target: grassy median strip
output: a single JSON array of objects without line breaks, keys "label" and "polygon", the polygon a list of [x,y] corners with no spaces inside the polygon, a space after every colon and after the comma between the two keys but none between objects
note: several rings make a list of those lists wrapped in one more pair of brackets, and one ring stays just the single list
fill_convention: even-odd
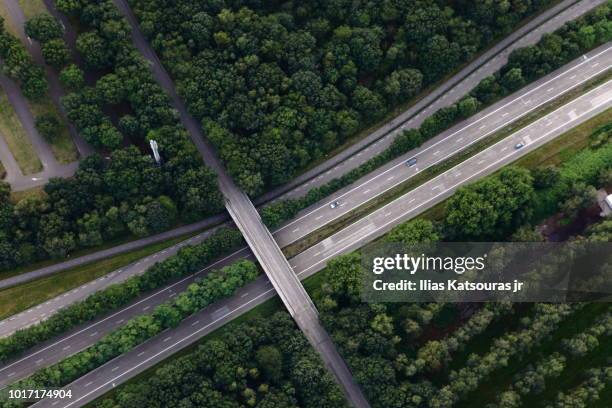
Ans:
[{"label": "grassy median strip", "polygon": [[43,169],[42,165],[31,143],[25,130],[22,126],[5,93],[0,90],[0,136],[4,138],[13,156],[24,174],[31,174],[39,172]]},{"label": "grassy median strip", "polygon": [[63,271],[48,277],[29,282],[0,291],[0,319],[16,314],[33,306],[44,302],[54,297],[107,274],[114,270],[169,247],[190,237],[192,234],[141,248],[141,249],[122,254],[109,258]]},{"label": "grassy median strip", "polygon": [[200,280],[190,285],[189,289],[179,294],[176,298],[156,307],[151,314],[141,315],[133,318],[117,329],[103,337],[100,341],[86,349],[67,358],[52,366],[41,369],[26,379],[13,384],[11,388],[18,388],[35,384],[41,387],[62,387],[127,351],[167,329],[175,327],[186,317],[221,299],[232,296],[237,290],[255,279],[260,274],[257,266],[251,261],[243,260],[238,261],[219,270],[213,270]]},{"label": "grassy median strip", "polygon": [[49,144],[54,155],[58,162],[64,164],[70,163],[76,161],[79,157],[76,147],[69,132],[67,123],[64,118],[60,113],[58,107],[52,102],[50,98],[46,97],[44,99],[34,102],[30,101],[30,109],[35,119],[44,115],[51,115],[59,120],[60,126],[58,131],[51,140],[45,139]]},{"label": "grassy median strip", "polygon": [[[606,73],[572,90],[558,98],[511,123],[502,129],[465,149],[439,164],[430,167],[399,185],[346,214],[339,219],[313,232],[299,241],[282,249],[288,257],[292,257],[318,242],[330,236],[348,225],[382,207],[392,201],[477,154],[521,129],[533,123],[553,111],[591,90],[604,83],[612,78],[612,71]],[[572,134],[570,144],[576,144],[581,137],[582,143],[575,146],[576,151],[587,144],[590,133],[586,130],[579,136]],[[612,111],[608,110],[598,116],[599,120],[592,123],[604,123],[612,117]],[[570,132],[558,138],[565,140]],[[439,212],[437,206],[433,208],[434,214]],[[539,148],[527,156],[540,151]],[[549,153],[543,153],[545,157]]]},{"label": "grassy median strip", "polygon": [[42,0],[18,0],[19,3],[27,20],[42,13],[48,12],[47,8]]},{"label": "grassy median strip", "polygon": [[192,275],[224,255],[231,253],[243,244],[242,235],[236,230],[225,228],[217,231],[198,244],[182,248],[178,253],[152,265],[141,274],[132,276],[123,282],[111,285],[104,289],[94,292],[84,299],[69,305],[57,311],[47,319],[0,339],[0,363],[16,356],[30,348],[54,337],[81,324],[93,321],[113,311],[123,307],[143,295],[186,276]]}]

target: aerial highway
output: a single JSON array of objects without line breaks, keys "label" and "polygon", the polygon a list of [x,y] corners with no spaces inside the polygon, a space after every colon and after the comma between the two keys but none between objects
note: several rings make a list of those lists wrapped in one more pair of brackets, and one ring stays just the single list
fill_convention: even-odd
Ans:
[{"label": "aerial highway", "polygon": [[[323,226],[327,225],[436,164],[456,154],[538,108],[602,73],[612,65],[612,46],[605,45],[552,73],[444,132],[417,149],[404,155],[367,175],[344,189],[304,210],[295,218],[274,231],[273,236],[281,248],[300,240]],[[4,336],[49,317],[53,312],[113,283],[117,283],[142,272],[152,264],[174,254],[182,245],[199,243],[215,230],[209,230],[167,249],[135,262],[96,280],[27,310],[0,322],[0,337]],[[406,161],[414,157],[418,160],[414,166],[407,166]],[[249,253],[245,247],[239,254],[244,255]],[[330,203],[340,203],[337,207],[331,208]]]},{"label": "aerial highway", "polygon": [[275,198],[293,198],[305,195],[309,189],[323,184],[348,172],[386,149],[398,133],[409,127],[417,127],[429,116],[439,109],[450,105],[460,99],[470,91],[484,78],[495,73],[506,63],[511,52],[516,49],[537,43],[543,34],[554,31],[568,21],[573,20],[593,8],[606,2],[604,0],[581,0],[577,1],[563,1],[537,16],[496,44],[462,69],[452,77],[405,111],[368,135],[327,160],[283,185],[274,189],[255,200],[256,204],[264,203]]},{"label": "aerial highway", "polygon": [[[498,70],[506,61],[511,51],[520,47],[536,43],[544,33],[553,31],[564,23],[578,17],[606,0],[565,0],[531,20],[477,58],[389,123],[381,127],[365,138],[283,186],[279,187],[255,200],[255,204],[262,204],[276,198],[296,197],[305,195],[309,189],[324,184],[331,179],[338,177],[372,157],[391,141],[391,137],[384,139],[389,132],[395,133],[403,126],[417,126],[429,115],[438,109],[454,102],[475,86],[480,80]],[[190,225],[182,226],[172,230],[94,253],[17,276],[6,281],[0,282],[0,288],[18,284],[79,265],[105,258],[171,238],[194,232],[229,219],[228,215],[224,213]],[[76,34],[67,19],[55,9],[53,0],[44,0],[53,15],[59,18],[66,27],[65,37],[69,44],[74,45]],[[154,54],[145,44],[141,51],[157,68],[161,64]],[[361,150],[362,155],[351,161]],[[377,140],[381,140],[379,145],[373,145]]]},{"label": "aerial highway", "polygon": [[[348,401],[356,408],[367,408],[369,405],[328,335],[318,319],[318,312],[305,289],[294,273],[276,241],[273,238],[247,194],[240,190],[228,174],[218,158],[214,149],[204,136],[200,125],[189,113],[184,103],[176,91],[173,81],[161,64],[153,64],[150,68],[155,79],[168,93],[174,108],[178,111],[181,122],[186,129],[205,163],[216,173],[220,191],[223,195],[226,209],[243,236],[293,318],[312,346],[317,351],[337,382]],[[144,37],[127,3],[122,0],[114,0],[115,5],[124,14],[132,28],[132,38],[137,47],[148,60],[155,61],[157,57]]]},{"label": "aerial highway", "polygon": [[[488,175],[557,137],[573,127],[612,107],[612,81],[608,81],[523,128],[377,210],[289,260],[296,273],[302,280],[322,269],[329,259],[357,248],[379,237],[397,224],[415,216],[448,197],[461,186]],[[68,400],[42,400],[33,407],[79,407],[96,398],[188,345],[193,343],[223,324],[275,295],[275,290],[264,276],[240,290],[235,296],[217,303],[185,319],[177,328],[166,331],[82,377],[64,388],[72,390],[73,396]]]},{"label": "aerial highway", "polygon": [[[30,374],[38,368],[50,365],[89,346],[130,318],[150,310],[183,290],[196,278],[208,272],[211,268],[218,267],[250,254],[249,248],[244,248],[194,275],[181,280],[157,291],[108,316],[69,332],[33,350],[0,368],[0,385],[5,385]],[[587,56],[538,81],[531,86],[500,101],[478,115],[448,130],[445,137],[462,138],[462,132],[474,132],[473,139],[466,139],[459,143],[444,143],[453,149],[462,149],[469,140],[473,142],[498,126],[500,116],[506,126],[517,118],[536,107],[535,101],[544,101],[552,96],[550,92],[542,92],[554,85],[559,94],[566,92],[567,87],[560,86],[568,76],[576,83],[590,77],[598,72],[599,67],[610,67],[612,60],[612,46],[606,46],[595,50]],[[359,180],[347,189],[355,198],[356,202],[342,198],[343,206],[332,210],[328,204],[332,199],[326,199],[317,206],[306,210],[300,217],[275,232],[275,239],[283,246],[295,241],[317,229],[321,220],[316,218],[323,214],[329,222],[335,219],[348,208],[356,208],[362,200],[375,198],[383,189],[371,188],[372,180],[383,177],[381,183],[388,180],[389,168],[398,172],[397,178],[387,182],[396,183],[407,180],[417,174],[416,167],[409,167],[404,164],[415,153],[409,152],[397,160],[399,166],[392,163]],[[48,317],[56,310],[110,284],[121,281],[134,274],[140,273],[153,263],[175,253],[181,245],[199,242],[207,232],[116,271],[110,276],[91,282],[0,322],[0,335],[7,335],[20,328],[26,327]],[[427,152],[419,151],[417,164],[421,165],[418,171],[426,169],[425,163],[433,164],[443,156],[430,148]],[[507,105],[511,108],[508,115],[498,113],[500,108]],[[491,119],[491,126],[478,130],[486,121],[487,116]],[[529,104],[512,102],[540,97]],[[302,226],[296,231],[295,222]],[[558,86],[555,78],[561,78]]]}]

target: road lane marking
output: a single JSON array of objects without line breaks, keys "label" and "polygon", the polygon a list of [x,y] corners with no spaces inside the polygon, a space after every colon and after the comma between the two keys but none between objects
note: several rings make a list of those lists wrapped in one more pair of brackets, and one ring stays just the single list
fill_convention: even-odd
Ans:
[{"label": "road lane marking", "polygon": [[[503,105],[488,113],[474,122],[467,125],[417,153],[421,155],[438,145],[442,143],[446,143],[450,138],[459,133],[465,131],[476,124],[488,118],[493,117],[496,113],[501,111],[514,104],[518,101],[522,101],[524,97],[533,93],[554,81],[557,81],[574,70],[584,65],[583,61],[556,76],[551,78],[539,85],[514,99],[510,100]],[[366,184],[371,182],[404,164],[400,163],[373,177],[354,187],[337,198],[341,198],[360,188]],[[329,205],[330,201],[291,222],[275,231],[274,234],[278,233],[309,215],[320,208]],[[530,108],[532,110],[521,113],[514,119],[518,119],[531,111],[555,98],[554,96]],[[503,127],[509,126],[505,123],[489,131],[487,134],[481,136],[483,138]],[[583,79],[582,83],[606,70],[604,67],[603,69]],[[593,56],[593,59],[612,50],[612,46],[600,52]],[[579,83],[573,83],[563,92],[566,92],[581,84]],[[423,111],[413,117],[417,118]],[[477,138],[473,143],[478,141],[482,138]],[[439,160],[447,159],[447,155]],[[528,99],[527,104],[533,102]],[[389,190],[388,189],[381,192],[381,194]],[[457,153],[453,152],[451,155]],[[389,189],[395,187],[391,186]]]},{"label": "road lane marking", "polygon": [[[455,187],[459,187],[462,183],[466,183],[489,169],[503,162],[512,156],[518,154],[520,158],[522,152],[528,153],[526,149],[512,151],[507,155],[478,170],[474,173],[462,180],[451,186],[446,190],[440,192],[434,196],[427,199],[409,211],[413,211],[433,201]],[[350,241],[348,245],[344,245],[332,252],[322,259],[317,261],[298,273],[298,276],[303,275],[309,270],[331,258],[338,255],[355,243]],[[362,239],[371,235],[381,229],[390,225],[406,215],[409,212],[402,212],[401,214],[372,231],[368,231],[360,237]],[[537,140],[543,140],[553,133],[575,122],[575,120],[570,120],[540,136]],[[439,178],[445,177],[447,173],[452,171],[477,157],[476,155],[441,174],[428,182],[428,184]],[[606,105],[610,101],[605,101],[580,114],[576,119],[586,115]],[[386,208],[397,204],[404,197],[402,196],[382,207],[372,214],[384,212]],[[599,90],[610,83],[606,83],[581,96],[569,103],[576,103],[576,101],[586,99],[587,95]],[[484,150],[478,154],[483,154],[487,151],[492,150],[507,140],[502,140]],[[552,115],[561,110],[567,107],[567,104],[548,114]],[[359,220],[352,225],[359,224]],[[330,238],[334,238],[333,234]],[[314,246],[309,249],[316,248]],[[530,128],[528,127],[521,130]],[[424,189],[426,184],[423,185]]]}]

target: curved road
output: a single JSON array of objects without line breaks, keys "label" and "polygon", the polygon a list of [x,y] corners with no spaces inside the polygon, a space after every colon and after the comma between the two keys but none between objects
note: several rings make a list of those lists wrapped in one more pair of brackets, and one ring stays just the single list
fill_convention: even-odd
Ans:
[{"label": "curved road", "polygon": [[[604,84],[549,114],[411,191],[295,257],[291,261],[298,276],[303,279],[322,269],[329,259],[352,250],[382,235],[398,223],[415,216],[448,197],[461,186],[492,173],[592,117],[612,107],[612,80]],[[241,290],[234,296],[217,303],[185,319],[178,327],[164,332],[81,377],[64,388],[72,390],[72,398],[61,400],[46,399],[32,405],[37,408],[46,407],[66,408],[82,406],[196,341],[233,318],[274,296],[275,292],[265,278],[261,278]],[[518,150],[513,147],[520,141],[526,146]]]},{"label": "curved road", "polygon": [[[456,141],[461,138],[465,138],[462,144],[473,143],[503,124],[508,125],[518,117],[523,116],[548,99],[554,96],[553,92],[561,94],[599,72],[601,67],[608,70],[612,63],[612,46],[608,45],[587,56],[586,60],[582,58],[535,83],[527,89],[503,100],[483,112],[477,117],[449,130],[445,136],[449,138],[445,148],[456,149],[460,147]],[[52,364],[92,344],[118,325],[132,317],[150,310],[183,290],[196,278],[208,272],[210,268],[222,266],[232,261],[249,255],[248,249],[243,249],[210,266],[197,274],[170,285],[108,316],[74,330],[29,351],[28,354],[0,368],[0,385],[6,384],[27,375],[37,368]],[[32,323],[31,319],[38,320],[45,317],[40,313],[49,313],[49,309],[57,309],[65,297],[69,300],[73,297],[86,296],[88,288],[82,287],[54,299],[49,305],[40,305],[1,323],[0,330],[6,333]],[[290,228],[281,229],[274,234],[281,247],[295,240],[319,227],[316,212],[309,215],[298,220],[305,229],[296,233]],[[361,184],[351,187],[353,197],[367,196],[371,199],[380,194],[379,190],[370,188],[370,183],[381,176],[387,169],[360,180]],[[328,239],[306,251],[313,251],[312,260],[319,258],[330,248],[335,248],[337,243]],[[398,179],[408,180],[418,171],[402,164],[394,167]],[[440,158],[434,149],[428,149],[429,155],[419,155],[419,161],[433,163]],[[339,216],[326,205],[324,214],[327,220],[332,220]],[[130,271],[124,268],[122,272],[113,276],[114,281],[130,276]],[[413,156],[409,153],[398,159],[400,163]],[[299,259],[301,255],[291,260],[292,267],[300,267],[294,260]],[[417,191],[432,182],[428,182],[411,191]],[[135,265],[132,272],[144,269]],[[484,161],[476,166],[483,168]],[[382,176],[385,180],[389,177],[386,173]],[[152,258],[147,258],[145,262],[152,262]],[[434,188],[441,189],[441,183]],[[547,93],[551,87],[556,89]],[[414,204],[408,199],[409,206]],[[533,131],[532,125],[527,128]],[[359,233],[366,236],[363,230]],[[502,148],[502,152],[506,153],[506,149]],[[481,155],[479,161],[485,159]],[[509,114],[505,115],[507,107]]]},{"label": "curved road", "polygon": [[[322,185],[334,178],[338,177],[382,151],[391,142],[391,136],[375,144],[374,140],[384,137],[386,133],[402,126],[417,126],[428,114],[457,100],[474,87],[480,80],[498,70],[506,62],[508,53],[517,48],[536,43],[544,33],[553,31],[565,23],[587,12],[598,5],[605,3],[605,0],[565,0],[535,18],[468,65],[455,75],[389,124],[382,127],[360,142],[297,178],[285,186],[280,187],[254,201],[259,204],[278,196],[282,198],[304,196],[310,188]],[[102,251],[17,276],[5,281],[0,281],[0,289],[52,274],[79,265],[88,263],[192,232],[230,219],[225,213],[203,221]],[[146,58],[153,61],[152,70],[163,70],[163,67],[143,37],[136,45]],[[161,85],[167,90],[172,89],[172,82]],[[44,0],[47,5],[52,5],[53,0]],[[360,148],[363,154],[358,157]],[[131,23],[136,24],[132,16]],[[53,13],[58,13],[52,8]],[[73,30],[67,29],[67,33]]]}]

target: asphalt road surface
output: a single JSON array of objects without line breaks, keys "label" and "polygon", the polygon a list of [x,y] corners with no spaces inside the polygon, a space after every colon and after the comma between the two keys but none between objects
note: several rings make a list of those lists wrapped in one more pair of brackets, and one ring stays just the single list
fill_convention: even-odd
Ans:
[{"label": "asphalt road surface", "polygon": [[0,147],[3,151],[0,157],[7,171],[6,181],[10,183],[13,190],[21,190],[46,183],[52,177],[68,177],[72,175],[77,167],[77,163],[72,163],[65,165],[59,164],[53,154],[49,145],[39,133],[36,129],[34,119],[29,107],[29,103],[15,82],[0,71],[0,85],[3,89],[10,104],[11,104],[25,131],[33,148],[41,162],[44,170],[36,174],[24,175],[16,164],[14,158],[5,143]]},{"label": "asphalt road surface", "polygon": [[[57,162],[49,144],[36,130],[34,118],[30,110],[28,102],[15,82],[4,75],[0,73],[0,84],[6,93],[9,101],[13,107],[24,129],[28,135],[31,143],[43,166],[43,171],[35,174],[25,176],[20,172],[14,174],[12,166],[9,162],[11,172],[7,171],[7,179],[11,184],[12,189],[16,191],[25,189],[44,184],[52,177],[67,177],[72,175],[77,168],[76,164],[63,165]],[[8,11],[10,16],[18,30],[20,35],[23,31],[23,27],[21,19],[13,19],[14,9],[11,4],[11,0],[7,0],[2,6]],[[10,151],[6,151],[3,156],[10,154]]]},{"label": "asphalt road surface", "polygon": [[[612,64],[612,45],[605,45],[571,63],[453,127],[413,152],[408,153],[365,176],[351,185],[301,212],[295,219],[277,229],[272,235],[281,248],[298,241],[325,225],[334,221],[432,166],[454,155],[552,100],[607,70]],[[174,254],[179,247],[179,244],[115,271],[107,278],[100,278],[93,282],[82,285],[41,305],[33,307],[0,322],[0,337],[8,335],[19,329],[26,327],[50,316],[57,310],[85,297],[113,283],[120,282],[136,274],[142,273],[153,263]],[[196,244],[210,235],[211,230],[189,239],[188,244]],[[11,285],[19,282],[21,275],[0,282],[0,287],[5,283]],[[413,166],[406,166],[406,160],[417,157],[417,163]],[[335,208],[330,207],[330,202],[340,202],[339,206]],[[245,255],[249,253],[245,247],[240,254]]]},{"label": "asphalt road surface", "polygon": [[[612,106],[612,80],[558,109],[413,190],[289,260],[301,280],[322,269],[329,259],[350,251],[380,236],[397,224],[417,215],[448,197],[461,186],[492,173],[502,167]],[[234,297],[216,303],[184,320],[177,328],[166,331],[80,378],[64,388],[72,390],[73,398],[64,400],[45,399],[37,403],[33,407],[79,407],[98,397],[192,343],[246,311],[274,296],[275,291],[264,276],[240,290]],[[525,144],[521,149],[515,147],[518,142]]]},{"label": "asphalt road surface", "polygon": [[[257,199],[254,203],[261,203],[290,190],[289,194],[281,198],[305,195],[309,189],[323,184],[371,158],[384,145],[388,145],[389,141],[382,140],[380,146],[372,145],[376,140],[385,136],[385,132],[391,132],[402,126],[416,126],[432,112],[457,100],[470,90],[483,78],[499,69],[507,61],[507,55],[514,49],[537,42],[542,34],[553,31],[567,21],[571,20],[605,2],[605,0],[565,0],[541,14],[514,32],[476,59],[405,112],[393,120],[393,124],[386,125],[374,132],[365,139],[287,184]],[[0,288],[18,284],[79,265],[91,262],[167,239],[177,237],[229,219],[228,214],[221,214],[210,219],[159,234],[68,261],[15,277],[5,283],[0,281]],[[69,44],[74,44],[76,36],[67,19],[55,9],[53,0],[44,0],[47,6],[66,26],[65,36]],[[143,51],[145,56],[156,66],[160,66],[160,62],[147,46]],[[372,148],[356,159],[349,159],[368,147]],[[415,120],[408,125],[411,119]]]},{"label": "asphalt road surface", "polygon": [[[283,302],[302,331],[313,347],[320,355],[326,367],[331,371],[349,402],[356,408],[365,408],[370,407],[319,320],[317,311],[300,281],[295,275],[283,253],[265,225],[256,209],[247,195],[238,188],[230,177],[217,157],[213,148],[204,137],[200,125],[190,114],[175,89],[173,81],[160,63],[153,63],[150,68],[156,80],[169,94],[175,109],[179,112],[180,119],[204,161],[217,175],[220,190],[224,197],[226,209],[241,232],[258,261],[280,295]],[[157,57],[140,31],[137,22],[125,0],[114,0],[115,4],[127,19],[132,28],[132,39],[138,50],[151,61],[156,61]]]},{"label": "asphalt road surface", "polygon": [[[292,198],[304,196],[309,189],[321,185],[350,171],[387,148],[398,133],[407,128],[417,127],[429,116],[442,107],[448,106],[462,98],[484,78],[496,72],[507,62],[507,58],[513,50],[537,43],[544,33],[551,32],[562,26],[566,22],[574,19],[599,5],[603,4],[606,0],[585,0],[581,1],[563,1],[556,6],[542,13],[509,35],[473,61],[452,77],[404,112],[359,141],[319,165],[295,178],[288,183],[274,189],[255,200],[256,205],[276,198]],[[360,151],[364,154],[358,158],[351,161]],[[369,147],[369,151],[363,151]]]},{"label": "asphalt road surface", "polygon": [[75,145],[80,155],[84,157],[93,153],[93,149],[78,133],[73,125],[68,120],[59,99],[66,95],[59,80],[58,72],[45,64],[41,49],[38,43],[34,41],[25,34],[24,26],[26,22],[26,18],[18,0],[4,0],[4,6],[7,10],[11,20],[15,25],[23,43],[29,51],[36,63],[45,68],[49,85],[49,95],[64,117],[64,121],[68,124],[69,131]]}]

